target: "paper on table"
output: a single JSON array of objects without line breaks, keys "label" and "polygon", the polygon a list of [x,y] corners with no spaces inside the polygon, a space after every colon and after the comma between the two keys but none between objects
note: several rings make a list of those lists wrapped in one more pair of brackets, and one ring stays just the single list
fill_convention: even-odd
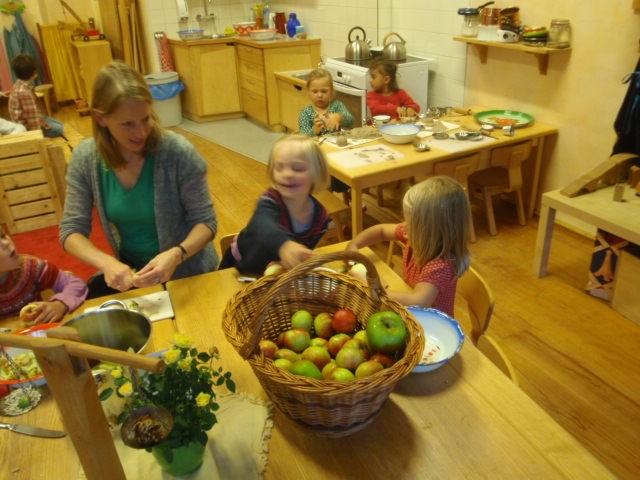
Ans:
[{"label": "paper on table", "polygon": [[484,136],[481,140],[476,141],[466,140],[459,140],[452,138],[445,140],[440,140],[432,138],[428,139],[428,144],[431,148],[435,148],[441,150],[451,153],[477,148],[479,146],[483,146],[496,140],[494,138]]},{"label": "paper on table", "polygon": [[368,143],[375,141],[379,139],[379,137],[373,138],[363,138],[359,139],[346,136],[347,141],[347,145],[343,146],[339,146],[336,144],[337,136],[333,135],[326,137],[326,142],[334,147],[341,149],[352,147]]},{"label": "paper on table", "polygon": [[[425,137],[433,135],[433,125],[427,126],[422,122],[420,121],[415,124],[424,128],[423,132],[419,132],[418,136]],[[447,131],[449,131],[461,128],[460,124],[452,123],[444,121],[440,121]]]},{"label": "paper on table", "polygon": [[[174,313],[168,291],[164,290],[163,291],[127,299],[121,301],[130,309],[139,311],[148,317],[151,322],[174,317]],[[95,311],[98,307],[88,307],[83,312]]]},{"label": "paper on table", "polygon": [[404,158],[403,154],[383,144],[378,144],[367,147],[362,147],[330,153],[329,156],[332,160],[347,168],[354,168],[382,162],[392,162],[400,160]]}]

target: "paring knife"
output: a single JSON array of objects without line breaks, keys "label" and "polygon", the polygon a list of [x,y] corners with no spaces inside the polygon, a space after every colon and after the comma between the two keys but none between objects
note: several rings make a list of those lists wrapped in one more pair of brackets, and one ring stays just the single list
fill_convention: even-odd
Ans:
[{"label": "paring knife", "polygon": [[60,438],[66,436],[66,432],[39,428],[26,425],[22,425],[3,423],[0,422],[0,429],[7,429],[11,431],[24,434],[38,437],[53,438]]}]

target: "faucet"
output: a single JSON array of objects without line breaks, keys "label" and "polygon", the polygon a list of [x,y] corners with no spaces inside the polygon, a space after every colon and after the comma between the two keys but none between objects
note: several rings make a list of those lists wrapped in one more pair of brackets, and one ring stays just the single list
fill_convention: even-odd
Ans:
[{"label": "faucet", "polygon": [[196,19],[199,21],[215,20],[215,14],[211,13],[210,15],[209,10],[209,6],[212,2],[212,0],[203,0],[204,15],[197,14]]}]

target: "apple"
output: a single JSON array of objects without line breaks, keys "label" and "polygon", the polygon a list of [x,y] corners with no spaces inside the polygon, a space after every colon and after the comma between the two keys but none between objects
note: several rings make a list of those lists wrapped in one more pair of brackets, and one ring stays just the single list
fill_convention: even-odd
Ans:
[{"label": "apple", "polygon": [[264,276],[278,275],[279,274],[285,270],[283,266],[279,263],[275,262],[271,262],[266,268],[264,272]]},{"label": "apple", "polygon": [[273,361],[276,367],[289,371],[293,363],[289,360],[284,358],[280,358]]},{"label": "apple", "polygon": [[292,364],[289,370],[292,374],[308,377],[317,379],[321,380],[323,378],[321,372],[315,364],[311,361],[302,359],[297,361]]},{"label": "apple", "polygon": [[366,267],[362,264],[360,263],[355,263],[348,272],[348,274],[361,281],[366,284],[367,282],[367,271]]},{"label": "apple", "polygon": [[259,342],[259,347],[265,357],[270,358],[274,358],[275,354],[279,347],[272,341],[267,339],[264,339]]},{"label": "apple", "polygon": [[297,310],[293,315],[291,319],[292,328],[297,329],[303,329],[307,331],[310,331],[313,324],[313,317],[308,311],[304,310]]},{"label": "apple", "polygon": [[342,348],[336,356],[336,366],[344,368],[354,371],[361,363],[365,361],[365,357],[364,353],[361,349],[357,348]]},{"label": "apple", "polygon": [[388,368],[394,364],[395,360],[390,356],[386,354],[378,352],[377,352],[371,356],[369,360],[372,361],[376,361],[380,363],[384,368]]},{"label": "apple", "polygon": [[328,348],[328,340],[324,338],[317,337],[313,338],[312,338],[310,342],[310,346],[316,346],[321,347]]},{"label": "apple", "polygon": [[358,340],[354,338],[352,338],[344,343],[342,346],[342,349],[349,348],[363,349],[362,343]]},{"label": "apple", "polygon": [[330,373],[328,379],[338,381],[344,383],[351,382],[355,380],[354,374],[346,368],[336,367]]},{"label": "apple", "polygon": [[324,379],[328,379],[331,373],[337,366],[335,362],[336,361],[332,359],[331,361],[324,366],[321,372]]},{"label": "apple", "polygon": [[378,362],[374,360],[369,360],[360,364],[357,368],[355,372],[355,377],[360,378],[367,377],[376,373],[384,369],[383,365]]},{"label": "apple", "polygon": [[283,345],[287,348],[295,352],[300,353],[309,346],[310,342],[310,336],[308,331],[303,329],[289,329],[284,334],[283,341]]},{"label": "apple", "polygon": [[278,336],[275,343],[280,348],[284,347],[283,338],[284,340],[284,333],[286,332],[281,332]]},{"label": "apple", "polygon": [[365,330],[360,330],[354,334],[353,339],[358,340],[362,346],[363,349],[369,350],[369,347],[367,335]]},{"label": "apple", "polygon": [[369,345],[372,351],[386,353],[394,353],[402,349],[406,341],[407,335],[407,330],[404,322],[399,314],[391,311],[382,311],[374,314],[368,319],[366,330]]},{"label": "apple", "polygon": [[291,350],[283,348],[279,349],[275,352],[275,358],[278,359],[286,359],[293,363],[294,362],[300,359],[300,355],[297,353]]},{"label": "apple", "polygon": [[354,331],[357,324],[357,320],[355,314],[351,310],[347,309],[339,309],[333,314],[332,321],[331,325],[334,330],[339,333],[350,333]]},{"label": "apple", "polygon": [[334,335],[329,339],[328,344],[328,349],[330,354],[335,357],[342,347],[344,343],[351,339],[348,334],[340,333]]},{"label": "apple", "polygon": [[323,347],[317,346],[310,346],[303,351],[302,356],[303,359],[309,360],[315,364],[321,370],[325,365],[331,361],[331,358],[327,349]]},{"label": "apple", "polygon": [[324,312],[317,315],[314,320],[314,329],[317,336],[323,338],[327,339],[331,337],[334,333],[332,326],[332,316],[328,313]]}]

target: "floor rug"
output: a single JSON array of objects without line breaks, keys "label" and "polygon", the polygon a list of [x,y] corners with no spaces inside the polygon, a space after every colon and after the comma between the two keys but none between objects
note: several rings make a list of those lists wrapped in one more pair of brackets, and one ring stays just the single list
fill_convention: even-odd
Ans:
[{"label": "floor rug", "polygon": [[203,123],[197,123],[184,118],[179,127],[194,134],[198,135],[224,147],[260,162],[266,165],[272,145],[283,134],[273,132],[244,118],[239,118]]}]

